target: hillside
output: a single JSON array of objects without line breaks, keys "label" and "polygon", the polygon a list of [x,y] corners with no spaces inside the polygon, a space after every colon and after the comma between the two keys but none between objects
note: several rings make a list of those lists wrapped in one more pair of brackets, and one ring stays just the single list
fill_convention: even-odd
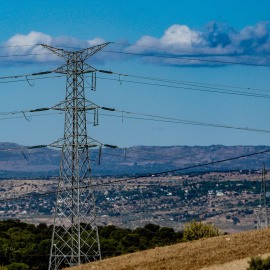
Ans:
[{"label": "hillside", "polygon": [[257,230],[206,239],[157,248],[150,250],[124,255],[76,267],[70,268],[68,269],[77,270],[101,270],[105,269],[116,270],[160,270],[162,269],[175,270],[210,269],[231,269],[244,270],[247,266],[247,261],[242,259],[249,257],[269,253],[270,249],[269,236],[270,238],[270,228],[267,229]]},{"label": "hillside", "polygon": [[[139,146],[128,148],[125,150],[121,149],[103,148],[101,158],[101,165],[98,165],[99,154],[97,149],[91,150],[90,155],[92,163],[93,175],[99,176],[110,175],[127,175],[165,171],[197,164],[205,163],[262,151],[270,149],[270,146],[233,146],[213,145],[211,146]],[[17,177],[42,177],[57,176],[60,164],[61,152],[58,150],[48,148],[30,149],[17,149],[24,146],[12,143],[0,143],[0,178]],[[264,154],[217,164],[211,166],[201,167],[193,170],[207,171],[220,170],[260,169],[263,161],[270,166],[270,153]],[[12,151],[8,150],[15,149]]]}]

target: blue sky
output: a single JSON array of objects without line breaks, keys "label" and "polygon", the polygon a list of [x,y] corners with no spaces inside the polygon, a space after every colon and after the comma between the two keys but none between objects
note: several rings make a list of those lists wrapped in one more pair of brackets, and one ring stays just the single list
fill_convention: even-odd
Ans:
[{"label": "blue sky", "polygon": [[[23,1],[1,2],[0,16],[1,34],[0,42],[2,47],[0,55],[43,53],[42,49],[36,46],[20,47],[8,47],[4,46],[30,45],[45,43],[56,46],[84,47],[101,42],[113,42],[133,44],[138,46],[110,44],[106,50],[135,54],[157,54],[169,57],[182,57],[181,61],[168,58],[161,59],[123,54],[101,52],[87,62],[99,69],[111,70],[115,72],[185,81],[263,89],[270,90],[270,67],[258,66],[254,65],[270,65],[270,52],[269,1],[133,1]],[[98,78],[96,93],[86,89],[88,99],[101,106],[112,107],[121,110],[199,121],[263,129],[270,129],[269,98],[260,98],[222,94],[130,83],[123,81],[121,86],[118,80],[118,76],[98,74],[98,77],[114,78],[115,82]],[[227,145],[252,144],[257,145],[270,144],[270,134],[259,133],[218,128],[138,120],[112,117],[101,115],[99,127],[88,126],[88,135],[102,142],[127,147],[137,145],[202,145],[223,144]],[[65,98],[65,78],[55,78],[35,81],[35,86],[31,87],[26,81],[14,83],[0,84],[1,91],[0,112],[24,110],[55,105]],[[35,118],[33,113],[32,121],[28,122],[23,118],[0,121],[1,127],[0,141],[9,141],[29,145],[50,143],[63,135],[63,115],[46,115]],[[9,57],[0,59],[1,75],[5,76],[25,74],[57,68],[63,62],[50,55],[38,55],[26,57]],[[214,61],[239,62],[252,65],[227,65]],[[203,62],[196,59],[207,59],[213,62]],[[122,80],[135,80],[128,76]],[[257,92],[266,95],[270,94],[266,92]]]}]

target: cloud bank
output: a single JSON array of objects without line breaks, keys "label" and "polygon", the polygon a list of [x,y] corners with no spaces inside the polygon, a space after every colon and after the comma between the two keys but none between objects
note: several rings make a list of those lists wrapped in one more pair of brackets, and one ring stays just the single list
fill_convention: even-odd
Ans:
[{"label": "cloud bank", "polygon": [[[123,61],[134,57],[140,59],[144,62],[159,65],[190,66],[218,66],[227,65],[231,62],[260,65],[270,65],[270,22],[260,22],[253,26],[247,26],[240,31],[228,25],[213,21],[206,25],[202,31],[192,29],[186,25],[180,25],[176,24],[169,27],[161,37],[143,36],[132,45],[114,44],[110,45],[90,59],[94,62],[103,63],[107,61]],[[53,37],[43,33],[32,31],[28,35],[16,34],[7,41],[2,43],[1,56],[7,56],[0,59],[0,63],[5,64],[46,63],[59,61],[58,57],[49,53],[46,49],[35,45],[41,43],[63,48],[69,50],[74,50],[71,48],[84,48],[107,42],[103,39],[98,37],[88,40],[80,40],[73,37],[63,36]],[[161,57],[151,57],[146,55],[158,55]],[[119,53],[105,52],[106,50],[118,52]]]},{"label": "cloud bank", "polygon": [[[147,36],[143,36],[133,45],[125,50],[129,52],[141,54],[156,54],[168,56],[172,58],[159,58],[150,57],[144,58],[145,61],[157,64],[188,66],[195,66],[208,65],[212,66],[227,64],[221,62],[239,62],[249,64],[266,64],[270,65],[269,59],[270,51],[270,37],[269,22],[263,22],[259,23],[254,26],[248,26],[240,31],[228,25],[215,22],[211,22],[201,31],[194,30],[185,25],[173,25],[167,29],[162,37],[158,38]],[[172,59],[178,57],[181,59]]]}]

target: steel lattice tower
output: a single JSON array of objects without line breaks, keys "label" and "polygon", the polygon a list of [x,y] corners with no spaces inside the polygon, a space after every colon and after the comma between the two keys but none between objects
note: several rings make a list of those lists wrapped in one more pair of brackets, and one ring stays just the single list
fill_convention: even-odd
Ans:
[{"label": "steel lattice tower", "polygon": [[261,185],[260,202],[258,216],[258,228],[267,228],[269,225],[268,209],[268,205],[267,194],[266,195],[267,190],[266,175],[265,165],[263,162],[262,175]]},{"label": "steel lattice tower", "polygon": [[98,232],[96,224],[96,214],[93,189],[91,186],[91,172],[89,154],[89,147],[98,146],[98,142],[92,139],[87,136],[86,121],[86,110],[97,110],[98,106],[85,99],[84,80],[84,73],[91,73],[93,79],[96,69],[85,63],[85,60],[92,56],[107,45],[108,43],[99,45],[77,51],[69,51],[41,44],[44,47],[66,61],[67,62],[55,70],[55,72],[66,74],[66,96],[65,101],[60,103],[53,108],[65,111],[64,138],[57,141],[53,146],[62,148],[62,153],[56,205],[55,212],[51,251],[50,256],[49,269],[53,270],[69,266],[79,265],[85,263],[101,259],[101,255]]}]

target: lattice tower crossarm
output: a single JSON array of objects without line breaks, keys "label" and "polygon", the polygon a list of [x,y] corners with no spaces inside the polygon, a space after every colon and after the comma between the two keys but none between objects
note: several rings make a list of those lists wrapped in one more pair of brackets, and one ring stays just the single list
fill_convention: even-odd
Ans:
[{"label": "lattice tower crossarm", "polygon": [[64,139],[57,141],[62,143],[62,153],[58,186],[57,200],[55,210],[54,225],[49,265],[49,270],[54,270],[69,266],[69,267],[101,259],[101,255],[97,225],[96,224],[96,213],[93,188],[90,186],[92,185],[89,152],[89,147],[97,145],[97,142],[89,139],[87,135],[86,122],[86,112],[89,102],[85,99],[84,82],[84,73],[95,72],[94,68],[86,64],[84,61],[107,45],[108,43],[73,52],[45,45],[41,45],[62,58],[67,62],[55,71],[66,74],[66,97],[64,103],[60,103],[59,108],[64,108],[65,112]]}]

